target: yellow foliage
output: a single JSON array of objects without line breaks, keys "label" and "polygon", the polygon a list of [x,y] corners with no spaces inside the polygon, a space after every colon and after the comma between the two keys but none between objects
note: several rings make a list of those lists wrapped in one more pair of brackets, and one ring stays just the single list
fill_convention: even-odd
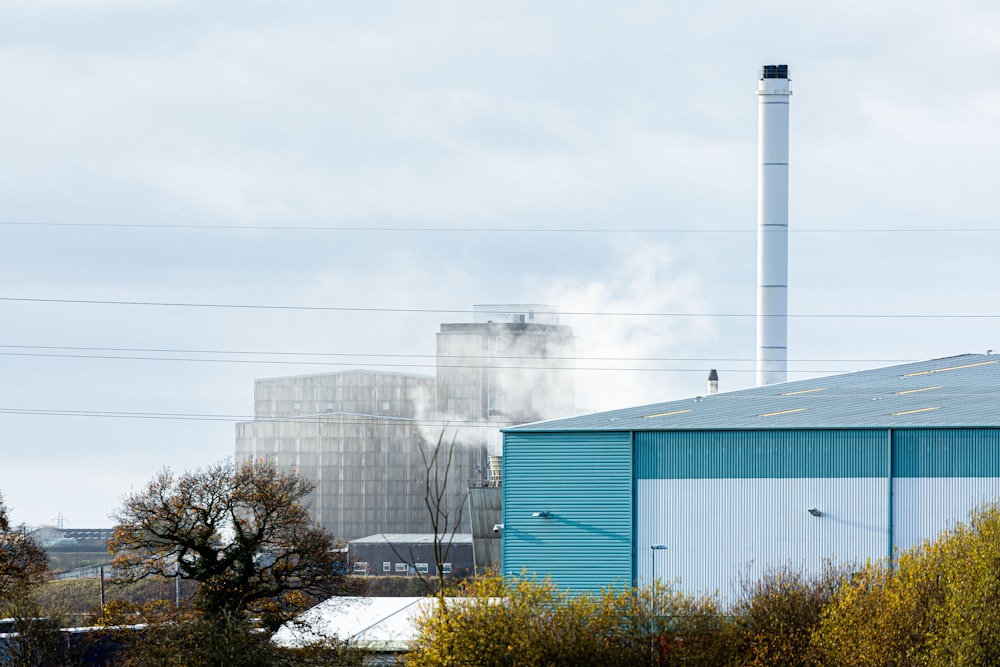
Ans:
[{"label": "yellow foliage", "polygon": [[406,662],[409,667],[487,667],[492,666],[650,664],[721,665],[719,650],[720,616],[715,599],[686,597],[664,586],[654,595],[648,590],[608,589],[597,595],[572,596],[556,589],[549,580],[518,579],[506,582],[495,577],[466,584],[466,598],[433,608],[420,622],[421,636]]}]

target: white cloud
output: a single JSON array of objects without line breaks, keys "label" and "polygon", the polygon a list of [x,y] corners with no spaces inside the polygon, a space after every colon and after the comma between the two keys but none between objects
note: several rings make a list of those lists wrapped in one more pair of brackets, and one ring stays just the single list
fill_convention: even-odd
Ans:
[{"label": "white cloud", "polygon": [[[569,311],[753,313],[756,69],[765,62],[789,62],[793,75],[791,204],[793,229],[995,226],[995,175],[1000,167],[1000,76],[995,65],[997,10],[990,3],[872,2],[751,4],[534,2],[503,3],[153,2],[146,0],[30,1],[0,6],[0,68],[5,74],[0,119],[0,220],[28,222],[553,228],[675,230],[629,238],[613,232],[566,234],[317,233],[169,231],[4,227],[0,280],[12,295],[231,303],[468,308],[474,303],[552,302]],[[3,304],[7,343],[431,354],[440,315],[26,305]],[[792,234],[790,303],[796,311],[906,310],[988,312],[997,295],[995,236]],[[248,409],[253,377],[308,372],[310,367],[197,365],[1,357],[7,403],[223,413]],[[690,372],[581,372],[580,406],[593,409],[699,393],[709,359],[745,359],[753,349],[752,320],[573,316],[582,357],[700,357],[684,365]],[[155,421],[124,429],[103,421],[0,419],[8,448],[31,453],[0,471],[0,490],[19,479],[77,480],[86,459],[61,460],[59,452],[91,452],[97,471],[119,470],[123,451],[144,480],[166,461],[179,469],[206,464],[233,443],[214,426],[167,434]],[[863,358],[999,347],[993,320],[838,322],[792,319],[791,356]],[[749,230],[746,234],[681,233],[710,228]],[[720,368],[727,389],[746,380]],[[8,499],[23,511],[36,501],[11,494]]]}]

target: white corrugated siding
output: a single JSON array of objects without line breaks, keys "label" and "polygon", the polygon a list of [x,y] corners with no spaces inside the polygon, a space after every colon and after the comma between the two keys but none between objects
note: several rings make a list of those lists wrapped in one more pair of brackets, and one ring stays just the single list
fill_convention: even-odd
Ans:
[{"label": "white corrugated siding", "polygon": [[[663,582],[676,581],[684,591],[718,591],[726,596],[732,595],[740,574],[758,575],[768,567],[788,564],[811,571],[819,568],[825,558],[848,562],[883,557],[887,552],[887,480],[876,478],[751,479],[732,478],[726,479],[638,479],[636,511],[637,579],[642,586],[650,583],[652,575],[652,544],[665,544],[669,549],[656,553],[656,577]],[[806,511],[812,507],[821,510],[824,516],[814,517]]]},{"label": "white corrugated siding", "polygon": [[951,528],[958,522],[966,522],[972,509],[987,502],[996,502],[1000,497],[1000,477],[981,477],[915,478],[897,478],[893,480],[893,540],[899,549],[904,550],[936,537],[944,530]]}]

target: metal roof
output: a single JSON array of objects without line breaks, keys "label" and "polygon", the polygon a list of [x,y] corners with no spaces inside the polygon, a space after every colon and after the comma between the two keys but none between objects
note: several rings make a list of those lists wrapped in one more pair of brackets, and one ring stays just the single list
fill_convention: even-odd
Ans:
[{"label": "metal roof", "polygon": [[[348,541],[350,545],[362,544],[433,544],[436,536],[432,533],[413,533],[384,534],[380,533]],[[468,533],[457,533],[453,535],[441,535],[443,542],[455,544],[472,543],[472,535]]]},{"label": "metal roof", "polygon": [[813,428],[1000,427],[1000,355],[965,354],[957,356],[759,387],[506,428],[504,432],[565,431],[622,431]]}]

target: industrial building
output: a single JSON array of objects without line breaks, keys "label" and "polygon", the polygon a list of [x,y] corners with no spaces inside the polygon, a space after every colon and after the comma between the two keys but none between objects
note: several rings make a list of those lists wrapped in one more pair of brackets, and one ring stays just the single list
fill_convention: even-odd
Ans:
[{"label": "industrial building", "polygon": [[[443,323],[437,337],[437,377],[358,370],[256,380],[254,392],[254,420],[237,424],[236,459],[273,458],[281,468],[294,469],[317,486],[309,501],[313,518],[339,538],[350,540],[378,533],[400,534],[427,533],[433,530],[424,496],[430,458],[437,443],[455,444],[451,460],[444,457],[429,467],[447,487],[440,507],[453,524],[461,516],[460,531],[469,532],[468,485],[487,479],[489,453],[500,451],[499,427],[572,413],[574,336],[571,328],[558,324],[558,315],[550,306],[536,305],[474,306],[473,323]],[[499,548],[484,546],[500,536],[489,533],[476,535],[483,544],[480,554],[499,553]],[[479,523],[495,524],[501,519],[497,511]]]},{"label": "industrial building", "polygon": [[[279,410],[237,425],[236,455],[239,460],[271,458],[282,468],[297,471],[316,486],[309,501],[312,518],[343,540],[370,535],[373,529],[391,533],[430,531],[430,519],[423,501],[428,464],[424,457],[430,457],[437,441],[434,429],[442,430],[445,426],[425,423],[406,407],[416,405],[434,379],[358,370],[312,376],[259,380],[256,387],[257,405],[332,405],[328,413]],[[485,451],[474,444],[455,447],[450,472],[454,477],[441,509],[456,516],[464,502],[464,484],[466,477],[485,465]],[[337,395],[349,396],[351,403],[367,403],[373,411],[342,411]],[[276,401],[263,398],[269,394],[295,397]],[[432,468],[444,474],[443,464]],[[394,400],[380,400],[384,396],[396,396]],[[398,405],[400,414],[393,414]]]},{"label": "industrial building", "polygon": [[979,504],[1000,497],[1000,356],[971,354],[826,377],[782,383],[503,429],[503,566],[504,574],[550,576],[557,587],[580,591],[625,584],[647,585],[654,579],[677,582],[682,591],[731,593],[738,576],[755,576],[770,567],[789,565],[814,572],[826,558],[846,563],[885,558],[939,534]]},{"label": "industrial building", "polygon": [[500,305],[474,307],[472,323],[442,324],[437,337],[437,404],[440,413],[466,419],[502,420],[520,423],[573,413],[575,409],[575,392],[571,375],[574,371],[575,338],[571,327],[559,325],[559,315],[549,306]]},{"label": "industrial building", "polygon": [[[433,534],[377,534],[349,541],[348,546],[353,574],[365,576],[405,576],[438,575]],[[445,550],[441,563],[441,575],[468,576],[473,570],[472,536],[466,532],[445,536],[442,543]]]}]

